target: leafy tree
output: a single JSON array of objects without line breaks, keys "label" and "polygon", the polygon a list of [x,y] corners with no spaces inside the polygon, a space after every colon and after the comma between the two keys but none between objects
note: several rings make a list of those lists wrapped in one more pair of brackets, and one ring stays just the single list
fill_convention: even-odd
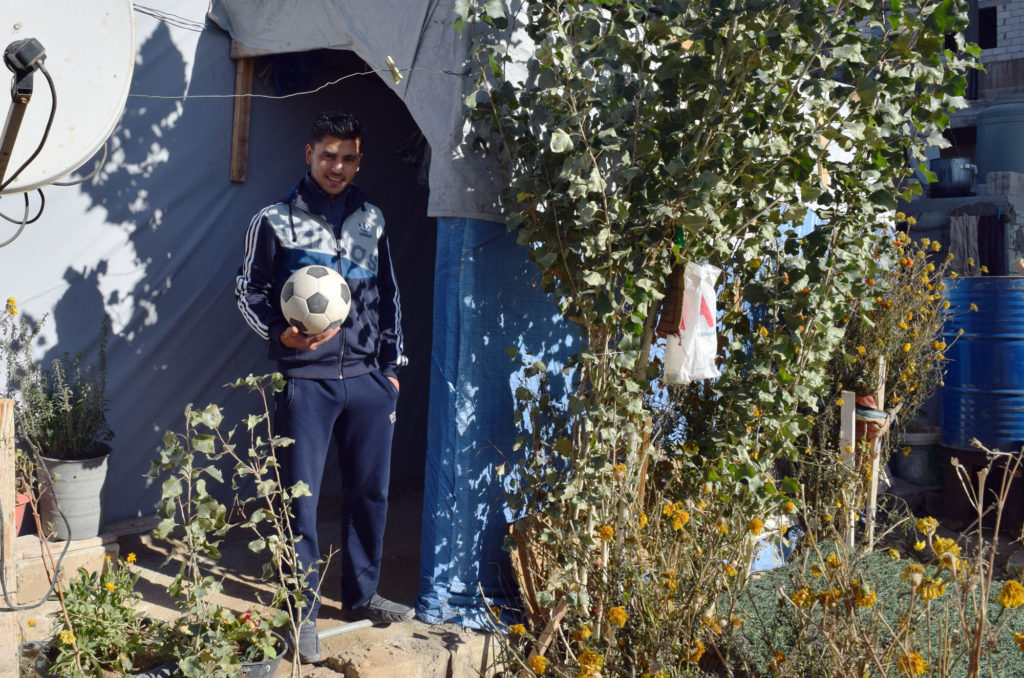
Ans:
[{"label": "leafy tree", "polygon": [[[480,141],[506,169],[508,222],[528,249],[563,315],[577,323],[585,342],[574,363],[576,390],[563,407],[542,392],[533,394],[529,451],[511,500],[536,517],[519,541],[540,552],[538,605],[547,610],[563,597],[578,616],[600,615],[624,596],[604,586],[617,553],[630,557],[629,530],[657,491],[691,501],[699,490],[718,500],[715,520],[734,529],[790,501],[800,490],[794,480],[777,477],[777,461],[798,458],[819,408],[834,406],[820,395],[851,314],[872,311],[878,267],[891,265],[875,246],[892,221],[897,200],[921,192],[913,173],[921,169],[926,146],[942,146],[949,111],[964,106],[965,70],[979,51],[956,36],[957,50],[944,49],[944,37],[965,27],[966,3],[953,0],[840,1],[798,0],[525,1],[507,13],[499,3],[463,1],[459,22],[471,29],[480,87],[467,99]],[[645,399],[659,370],[650,355],[659,304],[670,270],[688,261],[707,261],[722,269],[718,325],[720,379],[675,394],[686,403],[685,421],[675,437],[651,440],[653,422]],[[701,596],[683,633],[693,637],[713,596]],[[792,232],[812,208],[823,223],[799,238]],[[606,543],[594,531],[612,526],[615,537]]]}]

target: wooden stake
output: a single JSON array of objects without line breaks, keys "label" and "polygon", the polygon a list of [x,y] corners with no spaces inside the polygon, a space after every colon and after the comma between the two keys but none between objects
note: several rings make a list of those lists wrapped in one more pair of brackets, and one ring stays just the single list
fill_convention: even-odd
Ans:
[{"label": "wooden stake", "polygon": [[255,57],[242,57],[235,59],[236,69],[236,75],[232,140],[229,177],[232,182],[244,183],[246,179],[251,107],[251,98],[255,61]]},{"label": "wooden stake", "polygon": [[[14,524],[15,498],[14,400],[0,399],[0,505],[2,505],[3,535],[2,550],[5,582],[13,604],[17,603],[16,588],[16,564]],[[0,676],[17,676],[20,651],[20,634],[17,612],[8,609],[7,602],[0,597]]]}]

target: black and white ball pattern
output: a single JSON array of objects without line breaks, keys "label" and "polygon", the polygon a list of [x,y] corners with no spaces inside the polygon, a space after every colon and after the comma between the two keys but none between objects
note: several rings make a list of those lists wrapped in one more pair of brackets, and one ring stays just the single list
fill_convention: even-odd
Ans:
[{"label": "black and white ball pattern", "polygon": [[326,266],[312,265],[298,269],[290,275],[281,291],[281,310],[286,320],[305,334],[316,334],[325,330],[338,327],[345,321],[350,310],[351,302],[351,294],[348,286],[343,277],[335,270]]}]

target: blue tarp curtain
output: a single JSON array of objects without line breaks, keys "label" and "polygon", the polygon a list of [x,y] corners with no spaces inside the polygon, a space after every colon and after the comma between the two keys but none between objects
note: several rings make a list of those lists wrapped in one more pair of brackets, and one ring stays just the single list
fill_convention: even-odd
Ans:
[{"label": "blue tarp curtain", "polygon": [[507,555],[501,548],[510,523],[498,467],[509,468],[515,461],[514,390],[526,380],[506,350],[513,347],[547,363],[549,372],[556,373],[574,341],[550,300],[540,289],[538,269],[503,225],[475,219],[438,218],[435,276],[434,320],[420,565],[420,591],[416,606],[419,617],[430,622],[454,622],[473,628],[488,628],[486,605],[515,605],[516,590]]}]

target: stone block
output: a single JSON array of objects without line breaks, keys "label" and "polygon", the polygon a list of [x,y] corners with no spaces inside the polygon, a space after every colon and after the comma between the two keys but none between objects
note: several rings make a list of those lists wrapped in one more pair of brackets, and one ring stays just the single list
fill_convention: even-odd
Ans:
[{"label": "stone block", "polygon": [[990,172],[986,174],[986,186],[988,195],[1024,195],[1024,174],[1010,171],[1002,171],[998,172]]},{"label": "stone block", "polygon": [[[19,605],[34,602],[45,596],[49,588],[48,568],[44,564],[43,545],[36,535],[26,535],[16,539],[17,567],[17,596]],[[88,539],[75,540],[68,543],[68,549],[60,565],[61,574],[66,577],[74,577],[78,567],[84,567],[90,571],[100,571],[104,566],[106,556],[116,560],[119,553],[119,545],[115,535],[107,534]],[[55,563],[64,547],[65,542],[46,542]]]},{"label": "stone block", "polygon": [[449,643],[451,654],[451,678],[487,678],[499,674],[499,668],[496,663],[498,651],[497,642],[493,636],[488,633],[465,630],[460,633],[460,637],[457,642]]},{"label": "stone block", "polygon": [[342,674],[347,678],[393,678],[397,676],[404,678],[447,678],[449,674],[450,654],[448,649],[423,637],[414,635],[402,638],[393,638],[387,641],[351,650],[340,655],[332,653],[327,659],[327,665],[335,671]]}]

